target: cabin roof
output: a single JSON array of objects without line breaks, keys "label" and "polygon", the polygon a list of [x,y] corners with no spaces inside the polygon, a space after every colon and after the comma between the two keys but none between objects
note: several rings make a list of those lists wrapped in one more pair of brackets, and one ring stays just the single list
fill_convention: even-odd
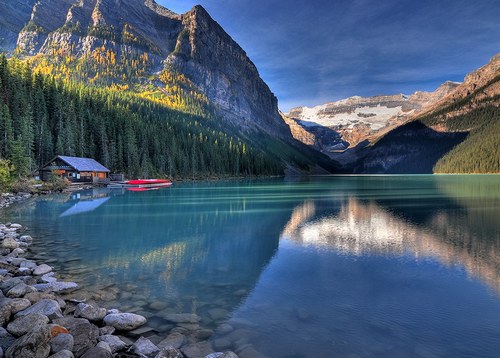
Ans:
[{"label": "cabin roof", "polygon": [[58,156],[54,158],[51,162],[56,159],[59,158],[70,166],[74,168],[78,171],[109,172],[111,171],[105,167],[94,159],[88,158],[75,157],[65,156],[58,155]]}]

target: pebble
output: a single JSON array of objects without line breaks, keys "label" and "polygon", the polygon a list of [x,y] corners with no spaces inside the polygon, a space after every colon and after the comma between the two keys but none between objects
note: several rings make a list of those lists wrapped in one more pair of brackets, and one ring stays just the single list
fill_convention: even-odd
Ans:
[{"label": "pebble", "polygon": [[[25,229],[19,224],[0,225],[0,324],[8,329],[0,328],[0,357],[13,358],[17,357],[30,358],[46,357],[53,358],[105,358],[118,357],[189,358],[210,356],[208,358],[237,358],[237,356],[223,356],[221,352],[215,353],[208,341],[196,342],[212,335],[214,331],[207,329],[200,329],[199,323],[201,319],[198,315],[190,313],[165,313],[168,304],[162,301],[148,302],[148,297],[138,293],[138,286],[131,284],[127,285],[129,292],[119,292],[115,285],[108,285],[98,292],[81,290],[76,293],[70,293],[78,288],[77,283],[59,281],[51,266],[46,263],[51,262],[44,254],[35,259],[45,261],[38,265],[36,261],[24,257],[30,252],[26,249],[34,239],[30,235],[20,234]],[[94,299],[101,301],[123,299],[125,294],[132,300],[138,314],[99,307],[94,304]],[[150,325],[144,326],[149,315],[144,311],[144,307],[164,313],[152,317]],[[165,326],[169,334],[164,338],[154,329],[159,324]],[[115,331],[127,331],[128,337],[139,337],[135,342],[126,337],[115,335]],[[228,312],[211,311],[213,317],[221,317]],[[218,348],[224,348],[225,344],[220,344]],[[86,297],[90,303],[85,302]]]}]

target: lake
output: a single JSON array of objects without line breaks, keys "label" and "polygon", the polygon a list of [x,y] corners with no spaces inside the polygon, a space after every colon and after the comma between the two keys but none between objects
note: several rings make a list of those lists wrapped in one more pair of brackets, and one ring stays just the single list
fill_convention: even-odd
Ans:
[{"label": "lake", "polygon": [[[32,255],[50,263],[62,277],[78,282],[93,299],[109,308],[114,307],[148,316],[149,335],[166,335],[177,326],[194,340],[209,340],[216,350],[234,350],[242,357],[498,357],[500,350],[500,175],[452,175],[418,176],[333,176],[294,180],[277,179],[269,180],[180,183],[165,189],[137,192],[103,189],[40,197],[9,208],[2,215],[2,221],[14,221],[28,226],[34,239]],[[173,313],[194,313],[200,317],[200,323],[174,323],[167,318]]]}]

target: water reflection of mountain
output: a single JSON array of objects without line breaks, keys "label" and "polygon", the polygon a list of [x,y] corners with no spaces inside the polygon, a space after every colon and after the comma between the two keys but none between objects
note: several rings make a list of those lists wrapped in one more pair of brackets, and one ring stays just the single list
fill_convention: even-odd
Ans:
[{"label": "water reflection of mountain", "polygon": [[[492,221],[493,217],[500,217],[497,204],[491,203],[491,199],[478,203],[478,196],[474,195],[471,201],[466,201],[462,195],[459,203],[465,206],[450,205],[450,200],[441,206],[425,205],[422,200],[412,206],[410,201],[396,207],[387,207],[387,200],[361,200],[353,196],[344,200],[339,209],[332,213],[318,209],[313,201],[307,201],[295,208],[288,223],[282,233],[282,238],[291,240],[302,245],[310,245],[334,250],[349,255],[412,255],[416,258],[434,257],[447,266],[457,264],[464,266],[469,275],[480,279],[500,292],[500,240],[497,221]],[[480,206],[491,207],[491,210],[473,210]],[[416,213],[417,220],[410,219]]]}]

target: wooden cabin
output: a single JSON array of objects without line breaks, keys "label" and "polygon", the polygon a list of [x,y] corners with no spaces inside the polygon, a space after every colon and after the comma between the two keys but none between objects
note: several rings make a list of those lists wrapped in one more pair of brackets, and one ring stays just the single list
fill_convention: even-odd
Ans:
[{"label": "wooden cabin", "polygon": [[58,175],[69,180],[74,183],[102,183],[104,184],[109,183],[109,176],[110,170],[95,160],[90,158],[72,157],[58,155],[49,162],[39,169],[40,176],[41,180],[45,181],[49,180],[51,173]]}]

